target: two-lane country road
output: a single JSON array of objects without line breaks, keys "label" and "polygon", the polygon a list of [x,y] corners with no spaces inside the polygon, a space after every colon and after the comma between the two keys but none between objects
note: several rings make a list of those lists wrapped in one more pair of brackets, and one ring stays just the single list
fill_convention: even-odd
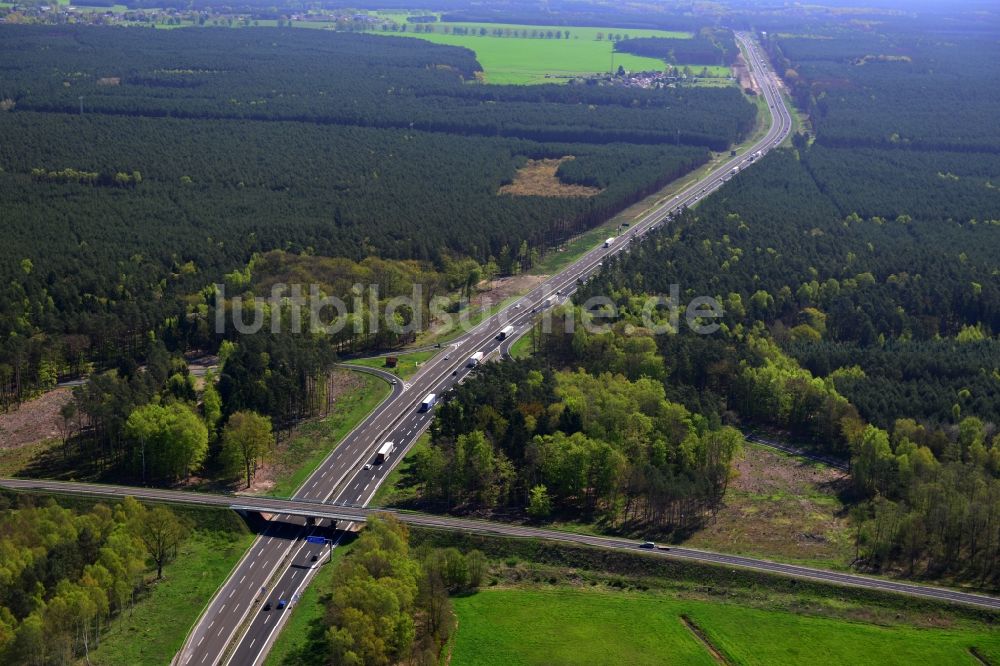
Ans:
[{"label": "two-lane country road", "polygon": [[[623,538],[605,537],[495,522],[411,512],[360,507],[336,506],[320,502],[259,497],[251,497],[70,482],[22,479],[0,479],[0,486],[16,490],[113,498],[132,496],[142,500],[224,507],[286,515],[311,516],[342,522],[362,522],[371,514],[381,512],[391,513],[407,524],[428,528],[452,530],[509,537],[532,538],[614,549],[646,552],[664,557],[685,559],[715,565],[740,568],[884,592],[903,594],[946,602],[965,604],[1000,612],[1000,598],[978,593],[862,575],[681,547],[660,547],[648,550],[640,548],[641,542]],[[241,654],[256,659],[257,652]]]}]

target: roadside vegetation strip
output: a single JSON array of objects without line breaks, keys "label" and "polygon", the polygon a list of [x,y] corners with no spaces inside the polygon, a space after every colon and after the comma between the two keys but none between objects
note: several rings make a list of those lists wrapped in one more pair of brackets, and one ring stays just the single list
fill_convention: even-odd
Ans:
[{"label": "roadside vegetation strip", "polygon": [[[221,529],[211,530],[199,527],[179,548],[177,557],[164,567],[164,578],[151,587],[136,603],[134,607],[111,622],[108,632],[102,635],[99,646],[89,654],[93,664],[121,665],[142,664],[157,665],[168,664],[182,646],[191,626],[191,610],[209,605],[220,583],[229,573],[251,545],[254,537],[237,519],[237,526],[231,525],[229,510],[195,509],[186,508],[185,511],[207,511],[216,513],[215,523]],[[220,520],[219,512],[225,512],[227,518]]]},{"label": "roadside vegetation strip", "polygon": [[361,372],[356,375],[361,378],[362,385],[342,395],[338,398],[330,415],[323,419],[306,424],[299,428],[286,445],[277,464],[284,466],[285,472],[280,474],[266,494],[275,497],[290,497],[320,465],[337,445],[384,400],[391,395],[391,388],[384,380],[367,373]]},{"label": "roadside vegetation strip", "polygon": [[510,356],[515,359],[520,359],[530,357],[534,352],[532,347],[531,330],[518,338],[510,347]]},{"label": "roadside vegetation strip", "polygon": [[336,562],[350,552],[354,536],[351,534],[351,542],[344,542],[333,550],[330,560],[323,563],[309,585],[305,587],[298,602],[291,607],[290,614],[282,631],[278,633],[264,662],[265,666],[279,666],[291,664],[305,663],[310,656],[302,653],[310,644],[318,640],[325,630],[324,621],[326,610],[324,601],[333,581],[333,574]]},{"label": "roadside vegetation strip", "polygon": [[[740,590],[755,589],[827,602],[859,604],[893,610],[893,614],[917,612],[946,612],[954,616],[989,622],[997,622],[998,611],[984,606],[959,604],[937,597],[904,595],[895,590],[847,585],[825,579],[793,576],[770,570],[695,559],[651,556],[649,552],[636,549],[611,549],[583,543],[525,535],[513,536],[502,534],[452,530],[411,524],[411,541],[417,545],[426,544],[435,547],[456,547],[462,550],[479,549],[492,559],[524,560],[546,565],[606,572],[610,575],[650,578],[669,582],[671,587],[684,590],[700,589],[706,586],[720,594],[741,594]],[[928,587],[932,590],[952,592],[948,588]],[[896,582],[872,577],[873,582]],[[394,510],[398,515],[405,516],[407,512]],[[975,592],[975,597],[992,598]]]},{"label": "roadside vegetation strip", "polygon": [[405,505],[417,498],[417,489],[415,484],[414,463],[419,453],[429,450],[430,434],[425,432],[417,438],[398,465],[386,476],[369,503],[373,507],[387,507]]},{"label": "roadside vegetation strip", "polygon": [[[401,379],[407,379],[420,370],[423,364],[442,349],[434,349],[425,351],[409,352],[402,350],[397,354],[367,358],[352,359],[344,363],[344,367],[357,366],[363,366],[380,370],[392,374]],[[386,367],[386,356],[394,356],[398,359],[396,367]]]}]

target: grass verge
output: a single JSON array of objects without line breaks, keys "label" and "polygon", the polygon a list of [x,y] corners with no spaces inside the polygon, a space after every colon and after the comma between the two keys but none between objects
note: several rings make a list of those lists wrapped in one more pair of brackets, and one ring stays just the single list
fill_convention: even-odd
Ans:
[{"label": "grass verge", "polygon": [[528,358],[533,355],[534,352],[532,346],[532,337],[531,333],[528,333],[519,338],[510,348],[510,353],[513,358],[518,359]]},{"label": "grass verge", "polygon": [[19,476],[38,459],[51,453],[56,447],[61,445],[58,439],[49,439],[28,444],[14,448],[3,449],[0,458],[0,476],[9,477]]},{"label": "grass verge", "polygon": [[378,357],[355,359],[348,361],[349,364],[358,365],[375,368],[389,372],[395,375],[401,379],[407,379],[418,371],[422,364],[434,356],[438,350],[399,354],[395,357],[399,360],[395,368],[387,368],[385,365],[385,357]]},{"label": "grass verge", "polygon": [[333,412],[326,418],[306,424],[299,428],[278,455],[274,465],[281,471],[275,476],[274,484],[265,494],[277,497],[290,497],[338,443],[390,393],[390,387],[384,380],[366,373],[357,373],[362,383],[361,387],[349,391],[338,397]]},{"label": "grass verge", "polygon": [[353,537],[345,537],[345,542],[333,550],[331,561],[323,565],[311,582],[302,593],[299,601],[292,609],[292,613],[283,629],[279,634],[264,662],[264,666],[289,666],[293,664],[315,664],[319,655],[309,654],[310,648],[324,632],[325,600],[328,591],[331,587],[336,562],[350,551]]},{"label": "grass verge", "polygon": [[428,449],[430,444],[430,432],[424,432],[411,447],[406,456],[392,471],[377,490],[370,503],[371,506],[386,507],[398,505],[415,500],[417,496],[417,483],[414,472],[413,464],[414,456],[419,452]]},{"label": "grass verge", "polygon": [[[215,516],[215,520],[198,520],[199,526],[180,547],[177,556],[164,570],[164,578],[151,586],[148,592],[139,599],[133,608],[112,621],[110,629],[102,636],[100,646],[90,653],[91,663],[109,666],[129,666],[137,664],[167,665],[182,645],[191,627],[205,606],[253,541],[254,535],[228,510],[224,520],[218,516],[223,510],[205,510]],[[210,521],[217,526],[214,530],[203,525]]]}]

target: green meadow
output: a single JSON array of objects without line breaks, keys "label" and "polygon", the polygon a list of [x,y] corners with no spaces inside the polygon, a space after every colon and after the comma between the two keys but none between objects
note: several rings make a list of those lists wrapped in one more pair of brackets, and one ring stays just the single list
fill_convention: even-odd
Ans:
[{"label": "green meadow", "polygon": [[[438,24],[434,33],[418,33],[408,32],[387,34],[420,38],[436,43],[464,47],[474,50],[483,69],[486,82],[498,84],[522,84],[556,82],[581,75],[608,72],[621,66],[630,71],[662,70],[665,64],[658,59],[613,52],[614,43],[606,38],[609,33],[632,37],[661,37],[688,38],[691,34],[651,30],[613,30],[584,27],[509,25],[468,23]],[[570,38],[552,39],[492,36],[491,31],[501,29],[569,32]],[[449,28],[464,27],[477,30],[484,29],[488,32],[485,36],[445,34],[440,32],[446,24]],[[603,39],[597,40],[598,33],[603,34]]]},{"label": "green meadow", "polygon": [[563,587],[548,589],[493,589],[453,600],[458,622],[451,658],[452,666],[542,664],[719,664],[709,645],[729,664],[808,665],[841,664],[884,666],[895,664],[976,664],[973,649],[982,657],[981,663],[997,663],[1000,658],[1000,633],[980,624],[957,620],[947,628],[921,628],[909,625],[879,626],[852,621],[745,607],[727,602],[718,603],[683,599],[656,593],[611,591],[604,589],[580,590]]}]

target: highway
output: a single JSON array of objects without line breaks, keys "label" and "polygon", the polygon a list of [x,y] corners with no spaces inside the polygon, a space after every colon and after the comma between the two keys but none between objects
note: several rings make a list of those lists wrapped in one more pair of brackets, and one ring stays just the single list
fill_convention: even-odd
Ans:
[{"label": "highway", "polygon": [[[791,117],[782,100],[777,82],[762,75],[766,70],[754,44],[745,35],[736,34],[746,49],[772,115],[770,127],[763,137],[742,155],[726,160],[703,179],[645,215],[607,249],[601,245],[452,342],[429,360],[409,382],[394,385],[394,393],[344,440],[295,494],[295,498],[344,505],[367,505],[387,475],[430,424],[433,411],[419,411],[418,406],[429,392],[440,396],[472,371],[466,364],[472,354],[481,350],[486,357],[499,351],[498,335],[505,326],[514,326],[513,338],[529,330],[538,312],[563,301],[610,256],[627,249],[628,245],[667,220],[676,210],[694,205],[729,179],[735,166],[740,171],[752,162],[754,153],[763,154],[780,144],[791,130]],[[260,664],[288,614],[262,611],[263,601],[285,599],[293,603],[295,595],[309,583],[328,548],[302,540],[313,528],[305,526],[295,540],[264,533],[233,572],[191,634],[175,662],[182,665],[230,663],[240,666]],[[390,440],[396,448],[384,464],[367,467],[379,445]]]},{"label": "highway", "polygon": [[[641,542],[619,538],[611,538],[509,524],[419,513],[376,509],[357,506],[334,506],[320,502],[152,489],[82,483],[24,479],[0,479],[0,486],[23,491],[81,495],[119,499],[127,495],[143,500],[225,507],[246,511],[260,511],[283,515],[311,516],[342,522],[361,522],[374,513],[391,513],[404,522],[415,526],[518,538],[533,538],[605,548],[646,553],[652,556],[689,560],[707,564],[739,568],[841,585],[860,587],[876,591],[902,594],[1000,611],[1000,598],[944,588],[834,571],[681,547],[641,548]],[[237,651],[238,658],[257,659],[257,652]],[[286,615],[273,610],[262,614],[280,618]],[[246,643],[255,643],[258,650],[261,646],[255,637]],[[303,563],[306,568],[315,567],[316,563]],[[278,622],[264,623],[273,629]],[[286,537],[288,544],[296,543]]]},{"label": "highway", "polygon": [[[369,503],[383,480],[430,423],[434,409],[420,411],[420,402],[429,392],[440,396],[474,370],[466,364],[473,352],[482,351],[487,356],[500,352],[500,331],[507,325],[514,327],[513,338],[529,330],[538,312],[565,300],[576,288],[577,282],[591,276],[609,256],[627,250],[629,245],[666,221],[676,210],[696,204],[730,178],[734,168],[741,170],[779,144],[790,134],[791,118],[783,102],[777,82],[769,74],[755,45],[743,34],[737,32],[771,112],[771,124],[766,134],[742,155],[725,160],[703,179],[644,215],[608,247],[599,246],[454,341],[429,360],[409,382],[400,382],[387,373],[368,368],[357,368],[394,382],[391,394],[332,451],[294,494],[295,501],[364,507]],[[307,585],[331,549],[326,545],[308,542],[305,538],[324,526],[308,525],[301,517],[279,514],[255,541],[200,617],[174,661],[181,666],[230,663],[245,666],[261,663],[289,613],[263,610],[265,603],[284,599],[293,604],[298,593]],[[389,440],[396,446],[384,464],[372,464],[376,448]],[[150,490],[133,488],[132,493],[142,498]],[[694,551],[672,550],[674,557]],[[496,530],[522,528],[495,526]],[[611,541],[630,548],[635,545]],[[713,559],[729,557],[712,554]]]}]

